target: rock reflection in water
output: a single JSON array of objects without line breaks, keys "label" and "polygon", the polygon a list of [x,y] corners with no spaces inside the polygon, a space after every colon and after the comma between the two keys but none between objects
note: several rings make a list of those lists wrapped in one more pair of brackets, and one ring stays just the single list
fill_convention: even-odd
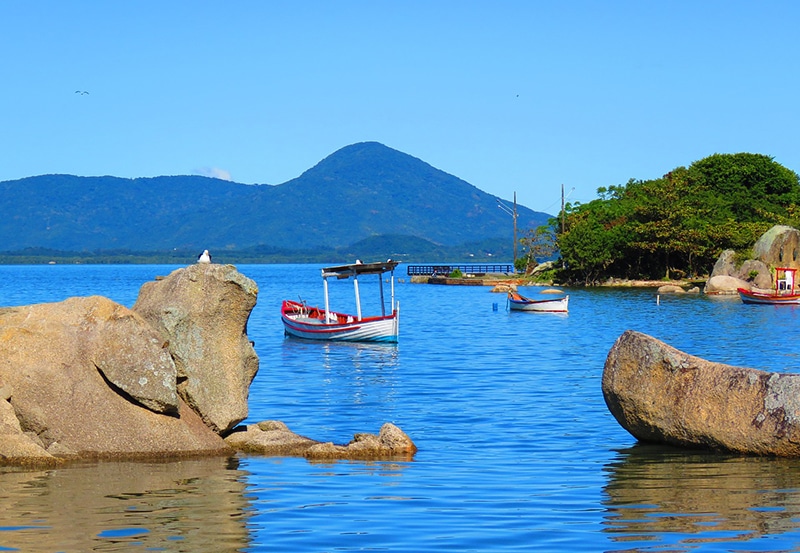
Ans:
[{"label": "rock reflection in water", "polygon": [[620,452],[620,457],[608,466],[609,476],[604,502],[607,509],[605,529],[622,546],[620,550],[646,550],[650,547],[663,548],[666,542],[685,545],[721,541],[729,542],[751,540],[761,536],[782,534],[800,529],[800,465],[793,459],[719,455],[711,453],[680,450],[664,446],[639,445]]},{"label": "rock reflection in water", "polygon": [[7,468],[0,469],[0,550],[81,552],[86,551],[116,551],[133,547],[138,549],[177,552],[235,552],[246,547],[249,541],[247,527],[248,505],[244,495],[246,473],[238,469],[238,460],[215,457],[167,462],[109,462],[75,465],[44,471],[29,471]]}]

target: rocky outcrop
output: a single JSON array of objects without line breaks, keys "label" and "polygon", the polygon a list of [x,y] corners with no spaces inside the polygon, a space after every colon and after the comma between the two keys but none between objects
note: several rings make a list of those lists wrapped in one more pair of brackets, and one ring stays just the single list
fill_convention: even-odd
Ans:
[{"label": "rocky outcrop", "polygon": [[737,294],[737,288],[767,290],[775,289],[771,267],[781,267],[800,268],[800,231],[792,227],[777,224],[763,234],[753,246],[753,258],[737,263],[736,254],[732,249],[723,251],[715,264],[705,288],[706,294]]},{"label": "rocky outcrop", "polygon": [[0,458],[15,463],[36,462],[53,458],[184,455],[228,451],[228,447],[177,395],[175,384],[176,369],[159,333],[136,313],[105,297],[70,298],[64,302],[0,309],[0,381],[3,391],[0,401],[0,430],[4,435],[0,443]]},{"label": "rocky outcrop", "polygon": [[386,423],[382,426],[378,435],[362,433],[355,435],[353,440],[347,445],[318,442],[296,434],[280,421],[263,421],[237,430],[226,437],[226,443],[238,450],[253,453],[273,455],[303,456],[310,459],[364,459],[411,458],[418,449],[404,432],[391,423]]},{"label": "rocky outcrop", "polygon": [[178,392],[183,400],[197,412],[208,426],[221,435],[226,434],[247,416],[247,403],[249,386],[258,371],[258,358],[246,333],[248,317],[257,300],[258,287],[255,282],[241,274],[231,265],[209,264],[196,264],[173,271],[167,278],[143,284],[133,310],[162,332],[177,370]]},{"label": "rocky outcrop", "polygon": [[684,353],[652,337],[633,331],[627,331],[616,341],[608,356],[603,373],[602,390],[608,409],[623,427],[639,440],[752,454],[780,456],[800,456],[800,375],[772,373],[711,362]]},{"label": "rocky outcrop", "polygon": [[71,298],[63,302],[0,309],[0,464],[47,465],[81,458],[167,458],[195,455],[231,455],[235,450],[278,455],[303,455],[310,458],[374,459],[413,455],[417,447],[395,426],[386,424],[378,436],[359,434],[347,447],[321,443],[291,433],[281,422],[235,428],[247,415],[248,389],[258,369],[258,359],[247,335],[247,321],[257,298],[257,286],[231,266],[198,263],[143,286],[133,310],[102,297]]},{"label": "rocky outcrop", "polygon": [[800,231],[792,227],[784,225],[776,225],[763,234],[756,242],[753,248],[754,257],[770,266],[800,268]]},{"label": "rocky outcrop", "polygon": [[705,285],[704,292],[709,295],[729,295],[737,293],[738,288],[743,288],[749,290],[752,288],[751,284],[747,281],[732,276],[724,275],[716,275],[709,278]]},{"label": "rocky outcrop", "polygon": [[736,254],[733,250],[724,250],[718,259],[707,282],[704,290],[706,294],[736,294],[739,287],[749,290],[753,288],[769,288],[772,284],[772,277],[768,265],[763,261],[756,259],[749,259],[737,265]]}]

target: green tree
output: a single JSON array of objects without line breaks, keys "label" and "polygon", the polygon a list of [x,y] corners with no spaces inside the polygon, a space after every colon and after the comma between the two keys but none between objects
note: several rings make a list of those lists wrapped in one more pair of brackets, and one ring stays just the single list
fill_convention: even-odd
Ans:
[{"label": "green tree", "polygon": [[586,204],[571,206],[565,212],[566,225],[562,232],[559,220],[551,220],[563,262],[565,279],[592,283],[614,276],[629,278],[666,278],[707,273],[723,249],[743,249],[751,246],[760,235],[776,222],[796,226],[800,218],[800,181],[797,174],[775,162],[771,157],[755,154],[715,154],[692,164],[689,168],[678,167],[661,178],[647,181],[630,180],[626,185],[598,189],[598,199]]},{"label": "green tree", "polygon": [[609,273],[609,269],[624,258],[627,245],[630,240],[629,228],[626,223],[628,219],[625,204],[619,201],[595,200],[587,204],[566,207],[567,224],[565,231],[558,234],[557,244],[560,250],[564,266],[569,274],[579,275],[584,284],[594,284]]},{"label": "green tree", "polygon": [[759,154],[741,153],[737,154],[714,154],[692,164],[688,171],[688,179],[698,200],[702,200],[719,210],[718,217],[722,219],[732,219],[739,222],[774,221],[779,217],[787,215],[789,206],[800,204],[800,189],[796,173],[775,162],[772,157]]}]

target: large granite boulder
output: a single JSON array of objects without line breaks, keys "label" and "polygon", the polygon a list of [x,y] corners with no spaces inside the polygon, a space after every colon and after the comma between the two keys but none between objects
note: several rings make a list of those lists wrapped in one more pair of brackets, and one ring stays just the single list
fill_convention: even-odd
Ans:
[{"label": "large granite boulder", "polygon": [[72,298],[62,302],[0,309],[0,435],[0,458],[16,463],[37,462],[54,457],[104,457],[177,455],[228,451],[226,444],[178,397],[175,383],[176,369],[159,333],[136,313],[103,297],[93,296],[84,298]]},{"label": "large granite boulder", "polygon": [[708,295],[727,295],[736,294],[739,288],[750,290],[752,287],[751,283],[733,276],[723,275],[714,275],[707,280],[703,291]]},{"label": "large granite boulder", "polygon": [[800,268],[800,231],[792,227],[784,225],[775,225],[766,232],[758,239],[753,247],[753,253],[755,258],[773,267],[781,267]]},{"label": "large granite boulder", "polygon": [[602,391],[609,410],[620,424],[638,440],[753,454],[780,456],[800,456],[800,375],[774,373],[711,362],[682,352],[652,337],[633,331],[626,331],[614,344],[606,360],[602,381]]},{"label": "large granite boulder", "polygon": [[247,336],[247,321],[257,299],[258,288],[255,282],[241,274],[233,265],[208,264],[195,264],[172,272],[169,276],[143,285],[133,309],[162,332],[177,369],[178,391],[182,399],[200,415],[205,424],[221,435],[225,435],[247,416],[249,386],[258,371],[258,358]]}]

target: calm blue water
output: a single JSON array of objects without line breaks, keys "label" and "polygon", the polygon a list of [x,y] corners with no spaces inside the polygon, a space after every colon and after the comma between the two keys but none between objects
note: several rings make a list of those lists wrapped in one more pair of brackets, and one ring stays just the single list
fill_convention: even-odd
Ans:
[{"label": "calm blue water", "polygon": [[[377,433],[383,422],[395,422],[420,448],[413,461],[312,463],[303,459],[248,456],[169,463],[92,463],[45,471],[0,469],[0,551],[481,551],[797,551],[800,540],[800,461],[715,455],[638,444],[620,427],[605,408],[600,386],[603,363],[615,339],[628,328],[645,332],[685,351],[716,361],[777,371],[798,370],[800,308],[741,305],[738,299],[664,295],[658,305],[654,290],[570,290],[570,314],[508,313],[504,298],[483,287],[454,287],[398,283],[395,288],[401,304],[400,342],[395,346],[307,343],[284,338],[277,308],[284,297],[323,303],[318,265],[241,265],[239,270],[259,283],[259,300],[248,326],[262,365],[250,391],[250,422],[277,418],[312,439],[345,443],[357,432]],[[131,307],[141,284],[174,268],[162,266],[62,266],[0,267],[0,306],[55,301],[75,295],[101,294]],[[352,288],[344,282],[331,292],[336,306],[350,311]],[[362,296],[376,291],[362,280]]]}]

